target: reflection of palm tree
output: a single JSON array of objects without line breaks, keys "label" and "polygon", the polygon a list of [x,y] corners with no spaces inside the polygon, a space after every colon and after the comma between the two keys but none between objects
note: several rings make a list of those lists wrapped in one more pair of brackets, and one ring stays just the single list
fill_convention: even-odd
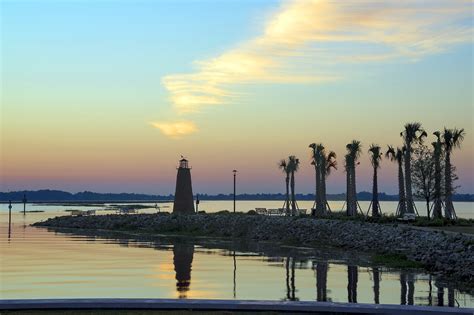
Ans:
[{"label": "reflection of palm tree", "polygon": [[173,252],[174,256],[173,258],[174,268],[176,275],[175,277],[177,281],[176,283],[176,287],[179,294],[179,298],[186,298],[186,293],[189,289],[191,281],[191,274],[192,264],[194,252],[194,244],[176,243],[173,247]]},{"label": "reflection of palm tree", "polygon": [[403,216],[406,212],[406,205],[405,186],[405,182],[404,177],[403,168],[404,148],[398,148],[398,146],[395,150],[393,146],[389,146],[385,156],[391,160],[397,162],[398,166],[398,178],[399,198],[399,202],[397,208],[397,215]]},{"label": "reflection of palm tree", "polygon": [[407,274],[403,272],[400,273],[401,295],[401,305],[413,305],[414,303],[414,275],[410,273]]},{"label": "reflection of palm tree", "polygon": [[406,305],[407,303],[407,287],[406,274],[404,273],[400,273],[400,277],[401,293],[401,300],[400,304],[402,305]]},{"label": "reflection of palm tree", "polygon": [[373,144],[370,147],[368,152],[371,154],[370,158],[374,173],[373,174],[373,181],[372,200],[371,204],[372,210],[372,216],[377,217],[381,215],[381,211],[380,206],[378,199],[378,192],[377,171],[380,166],[380,162],[382,157],[381,147],[377,145]]},{"label": "reflection of palm tree", "polygon": [[351,303],[357,303],[357,292],[358,272],[358,267],[356,266],[348,266],[348,287],[347,285],[348,293],[348,302]]},{"label": "reflection of palm tree", "polygon": [[414,276],[411,272],[407,275],[408,291],[408,305],[413,305],[414,303],[414,293],[415,289],[414,285],[415,281]]},{"label": "reflection of palm tree", "polygon": [[445,127],[443,135],[443,140],[445,155],[445,217],[451,219],[456,219],[456,216],[452,200],[452,195],[454,191],[452,184],[452,175],[451,154],[454,149],[460,147],[465,135],[464,129],[446,129]]},{"label": "reflection of palm tree", "polygon": [[432,277],[430,273],[429,278],[429,290],[428,301],[428,305],[431,306],[432,304]]},{"label": "reflection of palm tree", "polygon": [[438,306],[444,306],[444,287],[440,286],[437,284],[434,285],[437,287],[437,294]]},{"label": "reflection of palm tree", "polygon": [[454,307],[455,301],[455,293],[453,288],[449,288],[448,286],[448,306],[450,307]]},{"label": "reflection of palm tree", "polygon": [[374,284],[373,288],[374,292],[374,302],[375,304],[379,304],[380,288],[380,273],[378,268],[374,266],[373,271],[373,278]]},{"label": "reflection of palm tree", "polygon": [[286,298],[287,300],[291,300],[290,283],[290,267],[289,269],[290,263],[290,259],[287,255],[285,262],[286,270],[286,284],[287,294]]},{"label": "reflection of palm tree", "polygon": [[289,258],[287,255],[286,260],[286,285],[287,291],[286,300],[295,301],[299,300],[298,299],[295,295],[296,291],[295,286],[295,262],[293,257]]},{"label": "reflection of palm tree", "polygon": [[405,187],[406,191],[407,213],[415,213],[415,208],[413,198],[412,188],[411,169],[411,160],[412,146],[415,141],[421,143],[423,139],[427,135],[421,126],[421,123],[416,122],[414,123],[409,123],[405,124],[404,129],[400,134],[404,140],[405,150],[404,162],[405,170]]},{"label": "reflection of palm tree", "polygon": [[318,262],[316,268],[316,277],[317,283],[316,281],[317,289],[317,301],[327,301],[327,283],[328,263],[326,262]]}]

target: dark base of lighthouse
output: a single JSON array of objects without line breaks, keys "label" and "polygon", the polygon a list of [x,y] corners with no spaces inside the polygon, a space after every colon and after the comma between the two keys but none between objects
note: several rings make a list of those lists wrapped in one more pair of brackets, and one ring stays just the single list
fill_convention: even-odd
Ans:
[{"label": "dark base of lighthouse", "polygon": [[190,169],[188,168],[178,168],[175,196],[173,208],[173,213],[188,214],[194,214],[195,212],[192,189]]}]

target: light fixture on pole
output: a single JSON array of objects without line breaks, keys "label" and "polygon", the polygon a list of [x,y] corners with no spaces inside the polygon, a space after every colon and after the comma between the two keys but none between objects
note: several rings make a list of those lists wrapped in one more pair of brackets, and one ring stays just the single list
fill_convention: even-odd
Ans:
[{"label": "light fixture on pole", "polygon": [[235,214],[236,210],[236,176],[237,170],[234,169],[233,172],[233,185],[234,183],[233,188],[233,211]]}]

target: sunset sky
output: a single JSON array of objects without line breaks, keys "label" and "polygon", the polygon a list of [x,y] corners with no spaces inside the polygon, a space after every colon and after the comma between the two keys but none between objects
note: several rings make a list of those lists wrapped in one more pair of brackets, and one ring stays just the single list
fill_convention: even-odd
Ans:
[{"label": "sunset sky", "polygon": [[[232,169],[238,169],[238,192],[284,192],[284,177],[277,167],[278,160],[292,154],[300,158],[302,165],[296,176],[296,191],[306,193],[314,191],[314,171],[310,163],[309,143],[320,142],[338,154],[339,169],[328,178],[328,193],[345,192],[343,160],[346,144],[353,139],[362,140],[363,152],[358,169],[358,190],[371,190],[372,172],[367,151],[371,143],[401,145],[400,133],[405,122],[420,121],[433,139],[432,132],[447,127],[465,128],[467,134],[461,150],[454,151],[453,160],[459,176],[459,192],[474,193],[473,4],[471,0],[303,1],[170,1],[111,1],[15,1],[4,0],[0,2],[1,82],[1,191],[50,188],[69,191],[128,192],[164,194],[174,193],[177,162],[182,154],[190,159],[195,193],[232,193]],[[378,191],[397,193],[397,170],[392,162],[383,159]]]}]

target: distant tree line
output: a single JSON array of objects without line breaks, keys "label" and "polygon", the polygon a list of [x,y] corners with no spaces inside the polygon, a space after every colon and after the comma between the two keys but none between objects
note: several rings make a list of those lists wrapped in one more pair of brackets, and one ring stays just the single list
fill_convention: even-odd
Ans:
[{"label": "distant tree line", "polygon": [[[0,202],[7,202],[11,200],[14,202],[20,202],[25,194],[29,202],[46,202],[57,201],[61,202],[68,201],[78,202],[87,201],[87,202],[94,201],[154,201],[166,200],[173,201],[174,195],[154,195],[126,193],[98,193],[86,191],[73,194],[74,193],[56,190],[38,190],[36,191],[26,191],[0,192]],[[273,200],[284,201],[286,197],[283,193],[258,193],[256,194],[237,194],[236,200]],[[199,194],[199,200],[233,200],[233,194]],[[474,194],[457,194],[453,196],[453,201],[457,201],[474,202]],[[392,195],[384,193],[378,193],[379,201],[398,201],[398,195]],[[327,200],[336,201],[346,201],[346,193],[339,194],[327,194]],[[358,200],[365,201],[372,201],[372,193],[365,191],[357,193]],[[315,194],[295,194],[295,198],[299,200],[315,200]],[[416,200],[423,200],[421,197]]]}]

